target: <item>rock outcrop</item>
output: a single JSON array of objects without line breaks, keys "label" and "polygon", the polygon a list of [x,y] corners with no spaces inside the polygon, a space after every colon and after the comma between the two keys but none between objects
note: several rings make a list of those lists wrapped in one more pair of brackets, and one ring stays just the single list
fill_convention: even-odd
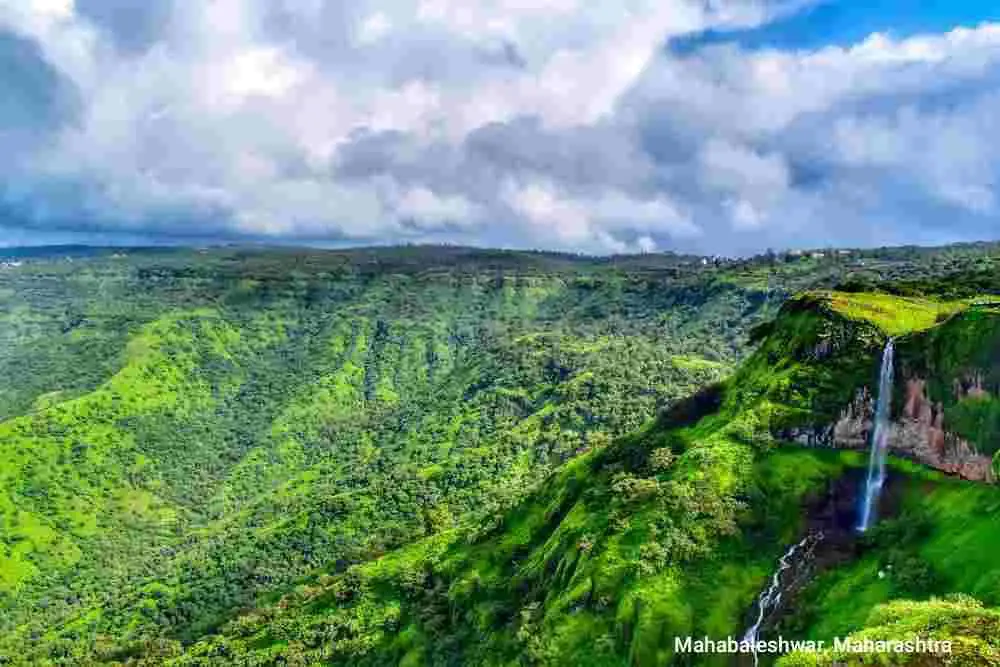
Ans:
[{"label": "rock outcrop", "polygon": [[[905,381],[905,399],[901,411],[892,424],[888,439],[890,451],[896,454],[968,480],[992,482],[996,481],[990,457],[980,453],[970,443],[948,430],[945,422],[943,406],[928,399],[926,379],[910,378]],[[858,392],[856,397],[829,431],[826,444],[836,447],[862,449],[868,448],[875,403],[870,392],[865,388]],[[981,395],[975,392],[984,392],[980,383],[972,379],[969,383],[955,389],[966,396]]]},{"label": "rock outcrop", "polygon": [[[985,301],[967,304],[923,301],[885,295],[807,294],[788,301],[778,318],[764,330],[760,351],[737,379],[731,400],[767,402],[753,407],[756,425],[767,443],[773,439],[796,442],[804,446],[868,449],[871,442],[876,399],[873,382],[878,380],[878,360],[891,336],[894,341],[894,386],[888,442],[891,453],[969,480],[996,483],[1000,467],[1000,302]],[[895,316],[913,318],[910,329],[893,320]]]}]

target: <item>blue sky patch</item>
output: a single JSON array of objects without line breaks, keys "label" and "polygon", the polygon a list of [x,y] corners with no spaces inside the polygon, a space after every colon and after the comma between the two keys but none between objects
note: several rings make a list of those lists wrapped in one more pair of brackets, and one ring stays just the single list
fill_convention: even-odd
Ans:
[{"label": "blue sky patch", "polygon": [[727,31],[712,29],[674,39],[667,46],[672,52],[685,55],[712,44],[736,44],[748,49],[773,48],[783,50],[817,49],[829,45],[845,46],[862,41],[873,33],[884,33],[896,38],[905,38],[916,34],[946,32],[958,26],[973,27],[983,22],[1000,20],[1000,3],[987,0],[831,0],[811,5],[798,12],[759,27],[747,30]]}]

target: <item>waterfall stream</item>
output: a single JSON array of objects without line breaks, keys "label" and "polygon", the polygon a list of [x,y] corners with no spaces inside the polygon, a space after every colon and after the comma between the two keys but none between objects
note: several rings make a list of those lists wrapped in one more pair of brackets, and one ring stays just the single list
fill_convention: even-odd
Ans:
[{"label": "waterfall stream", "polygon": [[[743,641],[755,645],[759,639],[760,630],[769,613],[776,610],[782,600],[783,586],[787,583],[783,581],[783,574],[793,566],[796,555],[803,552],[808,556],[811,549],[815,544],[823,539],[824,535],[820,532],[809,534],[799,542],[791,546],[778,561],[778,567],[772,576],[770,586],[758,597],[756,605],[757,613],[755,621],[743,636]],[[753,651],[754,664],[758,665],[758,658],[756,650]]]},{"label": "waterfall stream", "polygon": [[874,430],[872,436],[868,471],[866,479],[858,527],[858,532],[866,532],[874,520],[879,497],[884,484],[886,473],[886,459],[890,422],[890,410],[892,398],[894,377],[894,342],[891,338],[887,343],[882,356],[879,385],[874,421]]}]

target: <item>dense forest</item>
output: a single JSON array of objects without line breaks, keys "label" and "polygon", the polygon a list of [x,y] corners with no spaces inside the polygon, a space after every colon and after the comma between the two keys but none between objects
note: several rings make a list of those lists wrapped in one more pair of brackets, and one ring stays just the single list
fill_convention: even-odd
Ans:
[{"label": "dense forest", "polygon": [[[667,255],[604,257],[440,247],[408,247],[335,251],[255,248],[1,250],[0,259],[0,664],[267,665],[728,664],[725,657],[678,655],[672,637],[738,635],[781,554],[821,523],[831,538],[769,631],[797,637],[886,636],[932,628],[960,639],[959,664],[1000,664],[1000,569],[990,561],[1000,540],[1000,494],[987,481],[965,481],[914,458],[892,460],[885,518],[866,535],[836,535],[836,503],[852,505],[865,455],[815,442],[877,374],[879,355],[890,336],[899,340],[900,367],[940,405],[946,427],[983,458],[1000,450],[1000,329],[992,296],[1000,294],[1000,245],[980,244],[949,247],[771,253],[748,259]],[[856,657],[826,653],[785,655],[781,665],[836,664]]]}]

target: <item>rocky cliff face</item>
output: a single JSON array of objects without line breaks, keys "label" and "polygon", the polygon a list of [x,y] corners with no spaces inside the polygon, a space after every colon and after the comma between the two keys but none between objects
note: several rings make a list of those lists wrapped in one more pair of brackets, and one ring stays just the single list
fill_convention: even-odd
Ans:
[{"label": "rocky cliff face", "polygon": [[[896,337],[896,381],[892,407],[893,421],[889,435],[889,447],[893,453],[968,480],[995,482],[1000,464],[1000,306],[989,304],[972,305],[930,327]],[[877,371],[876,360],[871,359],[872,341],[859,337],[863,330],[847,328],[848,340],[837,346],[826,345],[822,334],[800,342],[806,371],[801,374],[805,383],[827,378],[822,387],[796,406],[799,414],[809,414],[797,424],[775,430],[773,435],[809,446],[867,449],[870,443],[876,401],[871,389]],[[858,371],[857,358],[869,358]],[[818,316],[837,318],[819,309]]]},{"label": "rocky cliff face", "polygon": [[[905,380],[905,402],[899,415],[893,422],[889,436],[889,447],[892,452],[940,470],[970,480],[996,482],[991,457],[981,453],[971,444],[947,428],[943,405],[929,400],[926,379],[913,377]],[[875,402],[867,388],[863,388],[837,421],[825,434],[825,438],[813,438],[813,444],[826,444],[836,447],[864,449],[869,447]],[[982,386],[972,381],[968,389],[958,386],[956,399],[960,400],[974,391],[983,392]]]}]

